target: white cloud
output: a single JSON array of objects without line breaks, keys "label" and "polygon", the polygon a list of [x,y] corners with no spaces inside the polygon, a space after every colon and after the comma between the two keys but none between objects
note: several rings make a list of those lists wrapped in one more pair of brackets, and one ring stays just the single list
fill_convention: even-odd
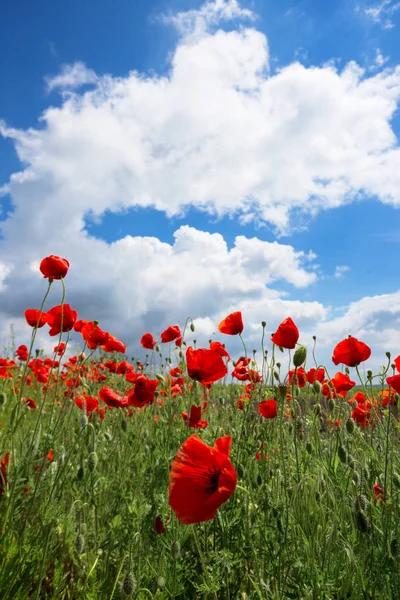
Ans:
[{"label": "white cloud", "polygon": [[376,49],[375,66],[377,69],[381,68],[388,62],[389,58],[384,56],[379,48]]},{"label": "white cloud", "polygon": [[[254,29],[209,32],[207,28],[218,20],[203,15],[206,21],[200,36],[181,39],[173,55],[169,75],[146,77],[134,71],[124,78],[98,77],[85,67],[73,66],[48,82],[51,88],[68,89],[80,83],[94,83],[94,89],[80,93],[71,91],[63,97],[61,107],[49,107],[42,115],[40,127],[20,131],[0,122],[0,133],[13,141],[23,167],[4,188],[12,196],[14,211],[2,225],[1,253],[8,261],[0,275],[0,313],[5,333],[10,322],[15,322],[20,336],[30,333],[22,318],[25,308],[39,306],[46,286],[40,274],[31,270],[48,253],[68,257],[72,267],[67,279],[68,301],[80,311],[81,318],[100,319],[101,326],[117,334],[136,352],[141,334],[148,329],[156,336],[167,324],[182,323],[189,314],[199,323],[196,335],[210,336],[222,318],[232,310],[242,310],[249,342],[256,347],[260,337],[259,323],[265,319],[269,333],[289,314],[298,323],[305,343],[310,343],[312,334],[324,335],[320,353],[329,358],[333,345],[349,333],[373,340],[379,351],[389,341],[395,345],[395,332],[400,330],[400,291],[389,296],[363,299],[351,305],[341,317],[332,317],[332,309],[317,302],[301,302],[279,288],[283,283],[299,288],[310,286],[319,275],[314,253],[300,251],[291,246],[238,236],[230,250],[222,236],[183,226],[177,231],[172,245],[153,237],[128,236],[109,244],[89,236],[85,230],[85,218],[100,218],[106,210],[117,212],[132,207],[154,207],[172,217],[193,206],[214,215],[271,224],[280,233],[303,227],[319,210],[332,209],[367,195],[396,206],[400,205],[400,149],[390,122],[400,102],[400,67],[385,70],[369,77],[353,62],[340,71],[332,65],[308,68],[296,62],[269,76],[267,37]],[[233,18],[238,3],[213,3],[211,11]],[[60,303],[59,284],[53,286],[48,305]],[[236,340],[229,340],[235,351],[241,352]],[[41,329],[39,340],[50,343]]]},{"label": "white cloud", "polygon": [[343,277],[345,273],[349,271],[350,269],[350,267],[346,265],[340,265],[335,267],[334,277],[339,279]]},{"label": "white cloud", "polygon": [[197,10],[182,11],[172,15],[163,15],[159,18],[166,24],[172,24],[182,36],[195,39],[205,35],[209,31],[210,27],[218,25],[222,21],[230,21],[234,19],[238,19],[255,20],[255,15],[251,10],[240,7],[238,0],[215,0],[206,2]]},{"label": "white cloud", "polygon": [[61,71],[58,75],[51,77],[46,77],[45,79],[48,93],[58,88],[65,90],[75,89],[88,84],[94,84],[97,82],[98,78],[96,74],[93,70],[87,68],[83,62],[79,61],[71,65],[63,65]]},{"label": "white cloud", "polygon": [[366,9],[364,11],[367,16],[371,18],[374,23],[380,25],[384,29],[391,29],[395,27],[392,18],[395,14],[400,8],[400,2],[393,2],[393,0],[383,0],[382,2],[375,5],[373,5]]}]

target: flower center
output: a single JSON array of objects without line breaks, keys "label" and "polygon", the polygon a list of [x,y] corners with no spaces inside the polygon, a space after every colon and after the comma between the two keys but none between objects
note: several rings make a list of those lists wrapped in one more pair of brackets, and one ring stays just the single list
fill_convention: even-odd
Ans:
[{"label": "flower center", "polygon": [[214,466],[209,469],[208,469],[206,473],[208,480],[207,492],[211,494],[215,493],[218,489],[218,486],[219,478],[221,474],[221,470],[219,469],[215,466]]}]

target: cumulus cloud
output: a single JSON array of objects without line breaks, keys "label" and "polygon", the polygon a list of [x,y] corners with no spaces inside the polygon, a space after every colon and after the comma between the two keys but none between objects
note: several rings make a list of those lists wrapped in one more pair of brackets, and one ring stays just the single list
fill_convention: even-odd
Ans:
[{"label": "cumulus cloud", "polygon": [[212,26],[218,25],[222,21],[230,21],[234,19],[238,19],[255,20],[255,15],[251,10],[242,8],[239,4],[237,0],[216,0],[206,2],[197,10],[182,11],[176,14],[162,15],[159,19],[166,24],[170,24],[174,26],[182,36],[195,38],[206,34]]},{"label": "cumulus cloud", "polygon": [[[395,206],[400,204],[399,144],[390,123],[400,99],[400,67],[385,70],[369,77],[353,62],[340,71],[333,66],[307,67],[295,62],[272,75],[268,72],[268,44],[265,35],[251,27],[233,31],[208,31],[218,20],[247,16],[236,1],[207,3],[194,15],[180,18],[195,23],[203,18],[201,36],[182,36],[172,56],[169,74],[162,77],[131,72],[127,77],[97,76],[81,63],[62,70],[61,74],[47,82],[51,89],[69,90],[59,107],[50,107],[41,115],[40,126],[21,131],[0,122],[0,133],[12,140],[23,167],[2,189],[11,196],[14,212],[2,223],[0,247],[5,261],[0,270],[0,292],[3,335],[13,321],[19,334],[27,329],[22,317],[25,308],[39,306],[46,286],[37,271],[38,261],[49,253],[64,256],[72,262],[67,281],[69,302],[84,318],[100,320],[101,326],[122,338],[136,352],[141,334],[148,329],[156,335],[169,324],[182,322],[190,314],[198,324],[196,335],[211,336],[222,318],[232,310],[242,310],[249,342],[258,345],[260,321],[265,320],[271,332],[290,314],[306,338],[328,327],[322,352],[330,353],[329,345],[348,333],[372,335],[374,323],[381,327],[379,312],[389,315],[386,333],[395,332],[400,312],[378,307],[397,303],[397,296],[365,299],[349,307],[344,316],[334,317],[331,308],[318,302],[301,302],[286,291],[312,286],[319,274],[315,255],[289,245],[238,236],[230,249],[222,236],[184,226],[177,230],[172,245],[153,237],[128,236],[110,244],[89,236],[84,225],[88,218],[101,219],[106,210],[117,212],[134,207],[153,207],[169,215],[181,215],[191,206],[211,214],[271,224],[279,234],[303,226],[320,210],[331,209],[368,195]],[[53,285],[48,305],[59,303],[58,287]],[[71,88],[91,82],[94,88],[81,92]],[[51,344],[41,330],[39,343]]]}]

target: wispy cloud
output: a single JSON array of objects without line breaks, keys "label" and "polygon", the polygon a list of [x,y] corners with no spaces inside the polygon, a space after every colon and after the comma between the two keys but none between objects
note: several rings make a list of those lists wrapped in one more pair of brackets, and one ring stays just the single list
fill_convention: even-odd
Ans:
[{"label": "wispy cloud", "polygon": [[350,267],[346,265],[339,265],[341,266],[336,266],[334,277],[338,279],[343,278],[344,274],[349,271],[350,271]]},{"label": "wispy cloud", "polygon": [[96,74],[93,70],[87,68],[83,62],[79,61],[71,65],[63,65],[61,71],[58,75],[51,77],[46,77],[45,79],[48,93],[57,88],[64,89],[75,89],[88,84],[93,84],[97,82],[98,78]]},{"label": "wispy cloud", "polygon": [[382,2],[364,9],[364,13],[373,20],[374,23],[381,26],[384,29],[391,29],[395,27],[395,25],[392,18],[395,14],[400,8],[400,2],[393,3],[393,0],[383,0]]}]

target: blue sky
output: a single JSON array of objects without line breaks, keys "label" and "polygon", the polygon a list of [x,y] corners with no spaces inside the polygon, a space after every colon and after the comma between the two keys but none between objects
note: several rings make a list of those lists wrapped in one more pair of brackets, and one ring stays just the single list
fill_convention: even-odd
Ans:
[{"label": "blue sky", "polygon": [[[400,63],[400,11],[394,1],[339,0],[335,2],[259,0],[238,3],[225,0],[238,10],[252,10],[251,20],[242,14],[210,21],[199,36],[164,21],[190,11],[198,25],[205,3],[192,0],[153,2],[118,0],[111,2],[89,0],[60,3],[44,0],[39,4],[18,0],[0,8],[0,53],[7,59],[0,62],[0,118],[8,132],[0,140],[0,187],[7,184],[12,174],[25,169],[39,172],[44,191],[55,187],[61,195],[53,200],[55,214],[65,199],[63,192],[69,185],[57,165],[49,176],[27,137],[29,128],[46,136],[49,147],[58,147],[62,121],[74,131],[74,143],[87,139],[75,117],[84,112],[76,103],[70,116],[67,107],[70,92],[77,103],[110,75],[115,89],[119,77],[125,86],[129,81],[129,73],[135,70],[138,80],[148,78],[160,84],[174,73],[173,61],[195,47],[195,61],[202,60],[200,52],[226,52],[219,76],[223,77],[233,48],[242,78],[246,76],[246,56],[257,63],[264,47],[267,56],[260,76],[271,83],[268,94],[275,94],[274,81],[281,81],[276,107],[299,94],[296,111],[301,111],[294,130],[284,128],[285,135],[296,137],[310,117],[310,137],[319,138],[318,122],[330,124],[330,113],[318,117],[319,91],[313,100],[315,89],[321,89],[321,99],[333,96],[327,86],[337,84],[348,63],[355,61],[365,72],[354,77],[380,87],[380,74],[386,78],[385,88],[369,95],[360,114],[360,121],[346,145],[350,163],[343,172],[338,169],[333,178],[339,186],[342,179],[352,179],[347,189],[309,207],[315,195],[305,191],[296,198],[296,176],[308,177],[304,163],[297,174],[297,157],[301,163],[302,147],[288,138],[288,155],[294,167],[277,176],[274,209],[281,210],[278,199],[283,179],[293,178],[285,201],[294,203],[287,222],[267,217],[243,218],[243,199],[232,198],[232,213],[229,207],[229,175],[220,206],[213,196],[221,188],[210,182],[210,199],[197,201],[185,198],[192,188],[180,188],[173,172],[165,171],[165,184],[171,195],[182,193],[181,204],[170,209],[168,195],[162,200],[162,182],[149,192],[150,201],[125,200],[130,186],[118,191],[118,200],[80,201],[78,192],[74,201],[86,227],[74,229],[79,243],[66,234],[60,249],[80,257],[82,234],[103,242],[103,250],[128,237],[150,236],[173,247],[176,232],[182,226],[223,236],[229,250],[234,250],[237,235],[277,244],[303,256],[294,258],[293,268],[304,269],[311,276],[299,281],[277,269],[263,281],[284,302],[319,303],[314,325],[305,308],[304,326],[317,327],[318,321],[327,319],[333,331],[335,315],[347,315],[346,328],[349,323],[349,304],[398,291],[398,250],[400,242],[400,199],[392,195],[396,185],[395,155],[389,159],[390,164],[382,169],[382,194],[378,175],[370,180],[359,165],[351,173],[352,148],[361,146],[368,133],[365,158],[397,148],[400,131],[397,90],[399,76],[396,68]],[[3,251],[9,253],[4,290],[19,280],[10,274],[19,260],[26,264],[34,248],[36,261],[51,245],[51,238],[40,247],[41,236],[30,227],[36,201],[40,220],[40,188],[26,189],[32,196],[25,217],[13,218],[11,205],[25,206],[20,199],[25,191],[18,187],[2,197]],[[88,85],[68,85],[55,78],[77,62],[85,69]],[[344,85],[331,123],[355,120],[339,112],[357,101],[357,89],[351,99]],[[229,36],[217,38],[219,32],[243,34],[246,27],[257,33],[242,44],[229,46]],[[145,308],[134,325],[151,326],[152,308]],[[173,115],[174,121],[186,128],[184,97],[188,92],[182,89],[182,111]],[[371,323],[378,321],[372,313],[355,327],[372,334]],[[58,107],[55,130],[43,116],[50,107]],[[26,227],[28,241],[16,252],[18,234]],[[247,195],[264,194],[265,182],[250,187]],[[76,292],[75,299],[84,308],[89,294]],[[228,286],[220,312],[231,306]],[[232,163],[232,172],[247,159],[238,155]],[[304,67],[299,73],[286,70],[297,61]],[[332,146],[348,136],[345,125]],[[398,320],[396,312],[389,333],[394,336]],[[237,135],[229,141],[240,148],[243,139]],[[260,215],[265,207],[256,195],[256,208]],[[374,144],[380,130],[384,139],[378,149]],[[189,298],[182,299],[181,310],[189,310]],[[159,129],[159,147],[173,143],[163,139]],[[319,69],[316,80],[308,78],[314,67]],[[99,109],[99,101],[93,101],[90,114]],[[384,101],[368,108],[381,93]],[[74,176],[79,179],[79,165],[72,165]],[[338,77],[325,79],[330,67]],[[4,319],[16,319],[10,307]],[[63,210],[58,216],[58,227],[67,213]],[[283,160],[285,139],[279,138]],[[303,258],[311,251],[317,256],[311,260]],[[239,89],[242,82],[234,80],[232,89]],[[163,318],[173,318],[170,306]],[[246,292],[243,296],[243,304],[249,309]],[[90,150],[97,161],[96,144]],[[10,130],[22,133],[23,142]],[[80,189],[76,179],[70,189]],[[266,158],[275,156],[273,146]],[[204,66],[211,55],[204,53]],[[262,167],[255,180],[262,180]],[[131,168],[121,163],[117,170]],[[390,311],[389,302],[380,311]],[[219,38],[221,47],[211,46]],[[59,233],[53,246],[61,243]],[[281,310],[283,318],[290,307]],[[141,194],[148,193],[144,183]],[[103,122],[99,111],[99,129]],[[368,131],[372,119],[378,118]]]}]

